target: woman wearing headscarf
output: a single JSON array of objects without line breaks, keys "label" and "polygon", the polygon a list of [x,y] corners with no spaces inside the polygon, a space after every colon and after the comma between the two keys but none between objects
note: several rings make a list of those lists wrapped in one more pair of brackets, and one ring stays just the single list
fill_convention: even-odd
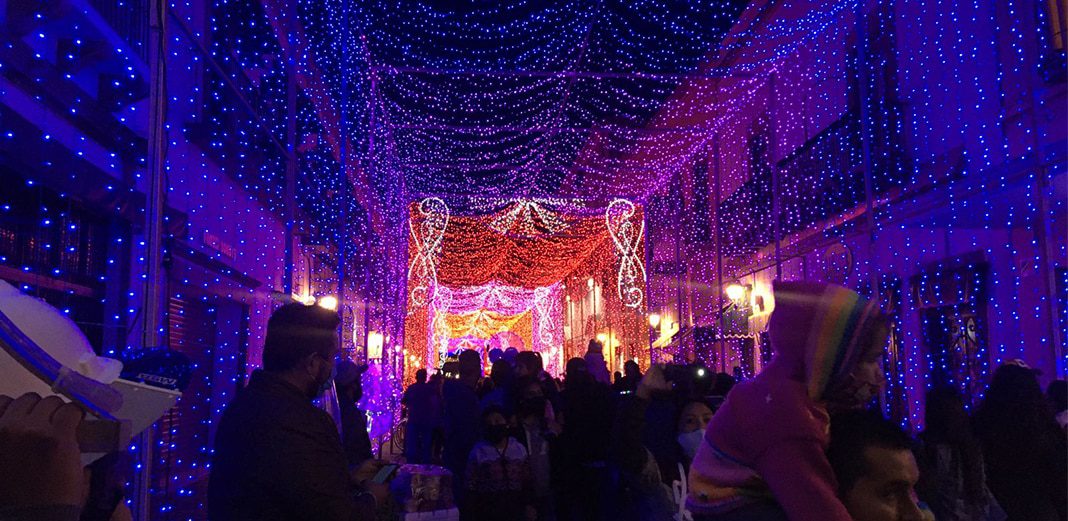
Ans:
[{"label": "woman wearing headscarf", "polygon": [[734,386],[709,424],[690,469],[687,507],[697,519],[735,520],[846,521],[852,520],[836,494],[836,480],[825,453],[829,440],[829,417],[834,412],[865,407],[885,383],[880,365],[888,332],[888,323],[875,303],[842,286],[811,282],[776,282],[773,287],[775,306],[767,327],[775,357],[758,376]]}]

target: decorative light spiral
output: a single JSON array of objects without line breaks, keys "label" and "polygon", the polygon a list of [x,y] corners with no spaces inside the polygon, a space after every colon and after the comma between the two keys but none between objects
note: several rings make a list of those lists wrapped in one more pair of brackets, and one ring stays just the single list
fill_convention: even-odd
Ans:
[{"label": "decorative light spiral", "polygon": [[435,197],[428,197],[419,202],[418,209],[420,218],[409,223],[410,232],[414,243],[418,245],[418,250],[412,260],[408,272],[408,278],[417,282],[410,294],[410,309],[421,307],[428,303],[431,290],[436,287],[437,259],[449,218],[449,208],[442,199]]},{"label": "decorative light spiral", "polygon": [[638,252],[644,231],[644,223],[639,221],[636,225],[631,219],[635,213],[635,205],[627,199],[614,199],[609,205],[606,211],[606,226],[616,248],[616,252],[619,259],[619,268],[617,280],[617,290],[621,302],[628,307],[637,308],[641,306],[644,298],[644,288],[646,280],[646,274],[644,266]]}]

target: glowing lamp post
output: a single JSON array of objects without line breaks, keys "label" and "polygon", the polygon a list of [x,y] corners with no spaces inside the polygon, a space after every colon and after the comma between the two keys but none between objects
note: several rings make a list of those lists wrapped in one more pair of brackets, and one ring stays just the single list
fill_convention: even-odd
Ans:
[{"label": "glowing lamp post", "polygon": [[367,343],[367,358],[370,360],[381,360],[382,356],[384,340],[383,334],[375,331],[368,332]]},{"label": "glowing lamp post", "polygon": [[328,310],[335,311],[338,309],[338,301],[336,297],[328,295],[318,298],[317,304],[321,307]]},{"label": "glowing lamp post", "polygon": [[747,287],[737,283],[728,285],[725,289],[725,293],[728,298],[735,302],[740,302],[745,296],[747,291]]}]

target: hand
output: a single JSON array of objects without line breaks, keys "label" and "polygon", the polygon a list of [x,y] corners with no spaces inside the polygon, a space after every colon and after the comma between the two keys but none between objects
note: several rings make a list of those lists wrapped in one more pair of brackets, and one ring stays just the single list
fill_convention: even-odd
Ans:
[{"label": "hand", "polygon": [[367,481],[371,480],[387,462],[372,458],[365,461],[351,470],[350,475],[351,482],[355,484],[360,485]]},{"label": "hand", "polygon": [[27,393],[15,399],[0,394],[0,477],[0,505],[19,506],[67,505],[82,506],[85,500],[86,483],[75,431],[83,418],[83,412],[78,406],[65,402],[56,395],[42,399],[37,393]]},{"label": "hand", "polygon": [[656,391],[671,391],[671,385],[664,377],[663,371],[659,365],[652,365],[642,378],[636,391],[636,395],[640,398],[648,401]]},{"label": "hand", "polygon": [[389,485],[383,483],[381,484],[368,481],[365,485],[365,489],[374,497],[376,504],[380,507],[384,505],[390,498],[390,492]]}]

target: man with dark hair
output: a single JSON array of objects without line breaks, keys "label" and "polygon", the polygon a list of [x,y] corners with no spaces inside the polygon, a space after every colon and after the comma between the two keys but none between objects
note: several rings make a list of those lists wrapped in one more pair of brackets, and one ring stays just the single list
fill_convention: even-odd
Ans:
[{"label": "man with dark hair", "polygon": [[368,369],[368,365],[357,365],[349,360],[343,360],[337,364],[335,386],[340,412],[341,433],[343,446],[346,454],[349,467],[354,469],[373,457],[372,446],[367,428],[367,419],[366,412],[358,406],[363,394],[362,383],[362,375]]},{"label": "man with dark hair", "polygon": [[208,490],[208,515],[210,519],[243,520],[286,520],[293,519],[342,520],[373,519],[376,499],[385,497],[384,487],[376,486],[371,493],[357,491],[350,483],[346,457],[336,425],[331,417],[312,403],[332,384],[338,354],[337,329],[341,320],[336,313],[317,306],[292,303],[277,309],[269,319],[263,354],[264,369],[253,372],[249,383],[226,408],[218,426]]},{"label": "man with dark hair", "polygon": [[854,521],[916,521],[933,520],[933,515],[918,504],[914,488],[919,478],[919,470],[911,449],[911,440],[900,428],[870,410],[837,414],[831,419],[830,440],[827,455],[838,483],[838,494]]},{"label": "man with dark hair", "polygon": [[404,443],[404,453],[407,463],[418,464],[431,464],[433,436],[435,431],[441,427],[442,405],[441,395],[438,386],[427,383],[427,369],[419,369],[416,373],[416,381],[404,393],[402,397],[402,404],[407,408],[407,419]]},{"label": "man with dark hair", "polygon": [[[475,391],[482,374],[481,357],[477,351],[465,350],[458,355],[458,379],[447,379],[443,384],[443,423],[444,431],[443,464],[458,478],[464,476],[467,459],[471,450],[478,441],[481,410],[478,396]],[[460,488],[455,491],[459,496],[464,490]]]},{"label": "man with dark hair", "polygon": [[543,369],[543,362],[539,353],[532,351],[522,351],[517,354],[515,370],[515,374],[516,378],[520,378],[532,377],[541,380]]}]

